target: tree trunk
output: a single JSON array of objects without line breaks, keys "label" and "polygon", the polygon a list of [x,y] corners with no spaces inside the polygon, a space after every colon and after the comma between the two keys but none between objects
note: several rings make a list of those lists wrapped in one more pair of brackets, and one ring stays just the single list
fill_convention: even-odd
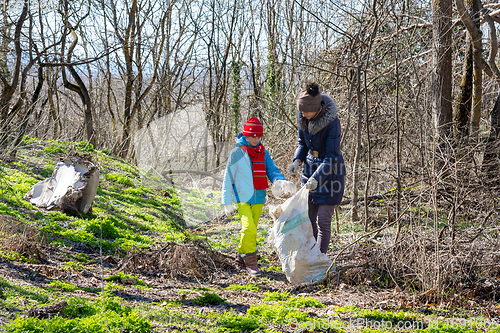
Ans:
[{"label": "tree trunk", "polygon": [[[84,113],[84,129],[85,127],[87,141],[96,147],[96,144],[93,126],[92,113],[92,105],[89,93],[85,85],[85,84],[76,71],[72,65],[68,65],[67,68],[77,84],[75,85],[69,82],[66,75],[65,69],[63,67],[62,73],[63,83],[66,88],[77,93],[80,97],[83,105]],[[68,25],[67,27],[71,32],[73,39],[72,44],[68,50],[66,61],[69,64],[71,61],[73,51],[76,46],[78,39],[77,34],[73,30],[73,28]],[[63,53],[64,51],[64,41],[63,43]]]},{"label": "tree trunk", "polygon": [[470,14],[468,13],[464,4],[463,0],[456,0],[456,6],[461,20],[466,27],[469,34],[470,34],[473,48],[474,77],[473,84],[473,97],[472,106],[471,127],[471,131],[474,138],[477,139],[478,134],[482,103],[482,64],[483,60],[481,55],[482,51],[482,33],[480,27],[479,7],[480,8],[479,0],[469,0],[468,3],[470,9]]},{"label": "tree trunk", "polygon": [[[63,83],[66,88],[77,93],[80,97],[83,105],[84,113],[84,126],[86,133],[86,137],[88,142],[95,146],[96,144],[93,126],[92,113],[92,105],[88,89],[83,81],[72,65],[67,65],[67,68],[75,81],[76,81],[76,85],[71,83],[67,80],[65,69],[63,67],[62,73]],[[67,64],[71,64],[71,58],[78,42],[78,36],[75,32],[76,27],[73,27],[68,20],[69,12],[69,1],[65,0],[64,3],[63,21],[65,25],[64,28],[64,32],[61,49],[63,53],[61,57],[64,57],[66,37],[66,32],[70,31],[73,40],[69,48],[65,59]]]},{"label": "tree trunk", "polygon": [[473,48],[469,35],[467,39],[466,53],[464,59],[463,74],[459,92],[456,101],[455,130],[454,135],[456,144],[461,147],[467,144],[469,133],[469,125],[472,106],[473,78]]},{"label": "tree trunk", "polygon": [[[399,45],[397,37],[395,41],[396,46],[395,65],[396,92],[395,101],[395,117],[394,117],[396,125],[396,143],[395,147],[396,161],[396,193],[397,197],[396,204],[396,213],[395,217],[398,221],[396,226],[397,230],[394,243],[397,243],[401,230],[400,213],[401,215],[401,132],[400,111],[399,109],[400,89],[399,62],[398,55],[399,57]],[[399,21],[398,19],[396,26],[399,31]]]},{"label": "tree trunk", "polygon": [[[129,11],[128,12],[128,25],[124,32],[124,36],[118,36],[120,40],[125,64],[125,75],[126,79],[124,97],[124,117],[121,137],[118,145],[115,151],[120,157],[126,158],[129,152],[132,121],[132,102],[133,86],[135,78],[133,68],[135,45],[135,40],[137,33],[136,29],[137,25],[136,17],[138,14],[137,0],[133,0]],[[114,25],[115,33],[118,34],[118,27],[117,18],[114,18]]]},{"label": "tree trunk", "polygon": [[20,130],[12,146],[13,148],[9,156],[15,157],[17,151],[16,148],[21,142],[26,132],[26,128],[28,127],[28,123],[31,116],[35,108],[35,104],[37,103],[44,81],[44,77],[43,68],[40,66],[38,69],[38,82],[35,90],[32,97],[30,105],[27,106],[27,110],[25,114],[21,125]]},{"label": "tree trunk", "polygon": [[477,139],[479,132],[479,128],[482,105],[482,36],[482,32],[480,28],[480,21],[479,0],[471,0],[472,4],[471,15],[479,36],[473,40],[474,75],[473,88],[473,101],[472,108],[471,131],[474,139]]},{"label": "tree trunk", "polygon": [[241,90],[242,92],[241,83],[241,76],[242,62],[239,60],[234,60],[231,64],[232,74],[233,100],[231,105],[233,116],[233,130],[236,137],[241,130],[240,126],[241,116]]},{"label": "tree trunk", "polygon": [[365,214],[364,231],[366,232],[368,231],[369,219],[369,210],[368,197],[370,185],[372,163],[371,165],[372,151],[371,143],[370,124],[370,116],[368,98],[367,73],[365,69],[364,74],[365,105],[366,119],[365,125],[366,129],[367,152],[368,164],[367,169],[367,173],[365,182],[364,195]]},{"label": "tree trunk", "polygon": [[353,169],[353,195],[352,206],[351,221],[355,221],[359,220],[357,208],[358,194],[359,172],[359,168],[361,149],[362,114],[361,86],[361,76],[360,69],[358,66],[356,78],[357,82],[356,88],[357,92],[358,109],[356,113],[357,117],[356,142],[355,151],[355,155]]},{"label": "tree trunk", "polygon": [[[0,147],[6,146],[7,142],[7,138],[11,132],[10,123],[15,115],[9,112],[13,96],[18,86],[20,77],[21,69],[22,50],[21,47],[21,32],[23,24],[27,17],[29,0],[25,0],[21,14],[16,24],[14,36],[14,41],[15,57],[13,69],[11,72],[4,73],[13,78],[9,84],[7,77],[2,73],[0,73],[0,79],[3,86],[2,93],[0,96]],[[11,36],[3,36],[3,39],[8,38]]]},{"label": "tree trunk", "polygon": [[59,103],[56,104],[54,100],[58,101],[57,90],[57,79],[58,75],[56,69],[56,73],[52,75],[47,69],[45,72],[45,80],[47,83],[46,85],[47,99],[49,106],[49,112],[53,122],[53,137],[55,140],[59,138],[59,131],[62,130],[62,124],[60,127],[59,108]]},{"label": "tree trunk", "polygon": [[486,144],[485,151],[483,159],[482,167],[482,171],[485,175],[490,183],[492,181],[498,183],[499,179],[499,175],[498,170],[500,170],[500,165],[499,161],[500,153],[499,155],[500,122],[500,93],[497,98],[496,102],[493,108],[490,112],[490,132],[489,137]]},{"label": "tree trunk", "polygon": [[448,156],[447,142],[450,138],[452,126],[452,28],[451,24],[452,4],[452,0],[433,0],[432,4],[433,14],[433,35],[434,63],[432,77],[432,111],[433,115],[436,145],[436,166],[439,170],[444,164],[442,159]]}]

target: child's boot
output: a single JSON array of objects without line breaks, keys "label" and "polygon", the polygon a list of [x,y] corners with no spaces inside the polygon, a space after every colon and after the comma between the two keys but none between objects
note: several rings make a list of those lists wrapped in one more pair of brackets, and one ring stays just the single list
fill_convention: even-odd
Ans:
[{"label": "child's boot", "polygon": [[236,267],[238,271],[246,271],[246,266],[243,258],[240,253],[236,253],[235,266]]},{"label": "child's boot", "polygon": [[257,262],[257,252],[252,252],[254,253],[243,254],[239,255],[243,258],[247,273],[252,276],[258,276],[262,274],[259,270]]}]

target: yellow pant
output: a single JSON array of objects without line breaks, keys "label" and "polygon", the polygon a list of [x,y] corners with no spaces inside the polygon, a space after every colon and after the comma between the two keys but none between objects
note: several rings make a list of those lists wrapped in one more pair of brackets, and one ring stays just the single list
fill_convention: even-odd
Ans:
[{"label": "yellow pant", "polygon": [[263,208],[263,204],[237,203],[238,211],[242,224],[240,242],[237,251],[238,253],[243,254],[252,253],[256,251],[257,225]]}]

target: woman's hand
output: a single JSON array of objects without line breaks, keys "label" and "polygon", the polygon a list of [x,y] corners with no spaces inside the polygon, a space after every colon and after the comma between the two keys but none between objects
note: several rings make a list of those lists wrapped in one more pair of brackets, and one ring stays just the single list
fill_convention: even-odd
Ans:
[{"label": "woman's hand", "polygon": [[299,159],[296,159],[289,167],[289,174],[293,176],[296,174],[300,166],[301,162]]},{"label": "woman's hand", "polygon": [[315,190],[317,188],[318,182],[315,178],[311,177],[307,182],[305,185],[306,189],[311,190]]}]

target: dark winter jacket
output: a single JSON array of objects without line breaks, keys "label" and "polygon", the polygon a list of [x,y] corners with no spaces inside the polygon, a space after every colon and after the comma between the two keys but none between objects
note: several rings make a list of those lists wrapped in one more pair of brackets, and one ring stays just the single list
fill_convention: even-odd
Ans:
[{"label": "dark winter jacket", "polygon": [[346,172],[343,157],[340,152],[340,147],[341,131],[340,122],[337,116],[337,108],[335,102],[330,96],[322,94],[322,108],[318,116],[308,121],[299,111],[298,113],[298,144],[293,159],[298,159],[304,162],[304,168],[302,174],[302,184],[306,183],[311,176],[319,182],[317,188],[309,193],[309,201],[316,204],[337,205],[341,203],[345,185]]}]

